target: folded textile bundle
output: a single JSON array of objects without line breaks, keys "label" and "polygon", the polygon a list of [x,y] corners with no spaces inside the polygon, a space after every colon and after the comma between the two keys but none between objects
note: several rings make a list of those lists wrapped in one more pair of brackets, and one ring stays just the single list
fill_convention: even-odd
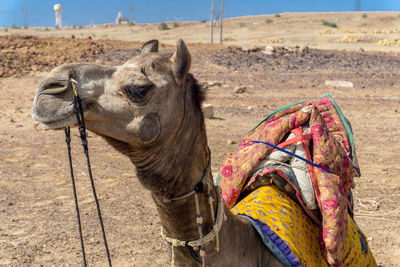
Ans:
[{"label": "folded textile bundle", "polygon": [[[354,144],[350,126],[342,113],[330,95],[325,95],[320,98],[296,103],[285,107],[271,114],[256,126],[240,143],[236,151],[226,158],[217,177],[217,182],[221,187],[224,200],[227,207],[232,208],[238,200],[242,199],[241,193],[255,184],[263,177],[274,174],[285,180],[287,193],[292,190],[297,201],[314,222],[320,226],[323,242],[324,255],[329,264],[335,264],[341,262],[344,256],[344,238],[348,224],[348,210],[352,216],[350,200],[353,177],[359,171],[356,165]],[[318,210],[320,216],[316,216],[314,210]]]}]

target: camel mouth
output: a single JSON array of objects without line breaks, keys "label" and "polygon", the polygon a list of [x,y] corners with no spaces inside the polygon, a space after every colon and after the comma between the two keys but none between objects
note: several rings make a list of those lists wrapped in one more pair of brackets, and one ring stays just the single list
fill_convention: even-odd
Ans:
[{"label": "camel mouth", "polygon": [[32,117],[35,121],[39,122],[41,127],[46,130],[48,129],[55,130],[65,128],[63,127],[73,126],[77,124],[77,119],[75,114],[73,113],[65,117],[59,118],[45,119],[38,117],[33,111],[32,113]]}]

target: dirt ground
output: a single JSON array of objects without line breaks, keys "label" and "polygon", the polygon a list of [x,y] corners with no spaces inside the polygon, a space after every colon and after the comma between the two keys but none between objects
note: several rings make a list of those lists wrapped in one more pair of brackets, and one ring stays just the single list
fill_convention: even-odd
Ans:
[{"label": "dirt ground", "polygon": [[[236,145],[227,143],[228,139],[239,142],[244,135],[269,113],[287,104],[330,93],[352,123],[362,177],[356,178],[355,199],[355,219],[367,236],[373,253],[381,266],[400,266],[400,176],[399,157],[400,141],[400,59],[398,54],[368,51],[319,50],[314,48],[302,50],[293,46],[288,50],[281,47],[272,55],[265,55],[261,51],[249,53],[237,47],[225,47],[189,44],[193,59],[191,73],[207,87],[207,103],[213,104],[216,118],[205,120],[213,159],[213,173],[217,172],[225,156],[234,150]],[[0,266],[81,266],[81,256],[63,131],[44,131],[30,118],[30,109],[36,87],[47,71],[64,62],[84,61],[115,65],[136,54],[139,43],[133,42],[45,37],[5,35],[0,38],[0,165]],[[149,192],[145,191],[136,179],[134,169],[129,160],[113,150],[98,136],[89,134],[89,146],[93,170],[114,266],[166,266],[170,264],[160,234],[159,220]],[[89,266],[106,266],[106,260],[82,150],[77,131],[73,131],[72,148]],[[325,86],[325,80],[346,80],[354,83],[354,88],[334,88]],[[232,91],[235,86],[246,86],[246,93],[235,95]],[[162,49],[172,49],[168,44]]]}]

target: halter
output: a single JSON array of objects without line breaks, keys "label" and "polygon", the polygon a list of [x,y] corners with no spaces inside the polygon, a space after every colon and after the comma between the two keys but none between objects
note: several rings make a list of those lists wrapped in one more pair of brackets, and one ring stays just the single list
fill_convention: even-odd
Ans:
[{"label": "halter", "polygon": [[[211,159],[211,153],[209,150],[209,157],[208,164],[205,170],[202,178],[199,183],[198,182],[193,190],[180,196],[171,198],[166,198],[160,197],[160,200],[166,203],[170,203],[184,199],[185,199],[194,195],[196,210],[196,219],[199,235],[199,239],[190,241],[181,240],[169,237],[165,235],[163,227],[161,227],[161,237],[172,246],[171,250],[172,254],[171,265],[173,267],[175,266],[174,253],[174,247],[186,247],[189,251],[190,254],[196,262],[200,263],[204,267],[206,262],[205,258],[206,256],[205,245],[209,243],[215,239],[216,243],[215,251],[219,252],[219,234],[222,224],[227,218],[224,212],[224,206],[219,187],[217,190],[217,215],[215,216],[213,204],[214,200],[211,194],[212,184],[209,178]],[[207,186],[207,195],[210,208],[211,216],[214,220],[213,224],[213,228],[209,233],[204,236],[202,230],[203,219],[200,210],[198,194],[201,193],[206,193],[204,189],[205,183]],[[201,260],[199,260],[195,250],[200,250],[200,254]]]}]

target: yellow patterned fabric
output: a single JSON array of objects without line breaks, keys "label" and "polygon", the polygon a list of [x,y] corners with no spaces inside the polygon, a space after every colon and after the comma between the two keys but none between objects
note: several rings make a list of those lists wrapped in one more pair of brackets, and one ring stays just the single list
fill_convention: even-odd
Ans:
[{"label": "yellow patterned fabric", "polygon": [[[270,246],[273,243],[284,252],[279,255],[274,255],[280,258],[285,257],[289,260],[283,265],[294,266],[329,266],[324,258],[324,253],[321,249],[320,244],[320,230],[304,212],[300,206],[283,192],[278,189],[274,186],[262,186],[251,193],[230,210],[235,214],[240,214],[245,215],[251,218],[254,225],[260,226],[264,235],[274,242],[269,242]],[[369,248],[365,237],[350,216],[347,217],[349,222],[345,236],[345,257],[343,262],[335,266],[377,266],[374,258]],[[284,247],[278,245],[280,243],[285,243]],[[284,248],[288,246],[288,250]]]}]

